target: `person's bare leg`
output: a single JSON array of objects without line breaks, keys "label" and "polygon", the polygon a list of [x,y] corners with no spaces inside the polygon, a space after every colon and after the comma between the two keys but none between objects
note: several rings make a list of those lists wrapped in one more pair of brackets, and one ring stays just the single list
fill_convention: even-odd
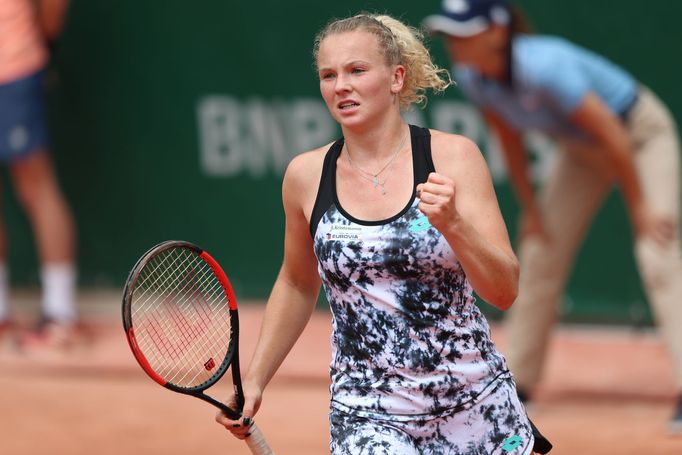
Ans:
[{"label": "person's bare leg", "polygon": [[25,210],[33,228],[41,264],[41,273],[43,289],[43,311],[46,318],[68,323],[74,323],[77,317],[74,299],[75,277],[75,229],[72,214],[59,187],[49,154],[41,150],[11,165],[11,174],[18,199]]}]

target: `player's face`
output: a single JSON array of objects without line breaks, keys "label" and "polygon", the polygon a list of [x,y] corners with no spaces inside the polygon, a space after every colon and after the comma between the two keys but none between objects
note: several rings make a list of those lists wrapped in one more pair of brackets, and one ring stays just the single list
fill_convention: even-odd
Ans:
[{"label": "player's face", "polygon": [[357,30],[328,36],[320,44],[317,63],[321,94],[331,114],[342,126],[350,128],[366,126],[392,108],[399,108],[398,94],[402,87],[404,70],[400,65],[387,65],[375,36],[365,31]]},{"label": "player's face", "polygon": [[473,66],[484,75],[493,78],[499,78],[504,77],[506,73],[507,57],[507,29],[499,26],[493,26],[485,31],[471,37],[464,38],[449,36],[447,38],[447,46],[449,54],[452,60],[460,64]]}]

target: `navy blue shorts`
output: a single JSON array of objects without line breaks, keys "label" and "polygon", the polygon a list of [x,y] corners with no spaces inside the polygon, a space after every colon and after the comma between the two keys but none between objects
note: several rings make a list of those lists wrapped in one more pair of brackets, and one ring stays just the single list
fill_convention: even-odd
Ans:
[{"label": "navy blue shorts", "polygon": [[35,152],[48,147],[49,141],[45,117],[45,109],[43,80],[44,70],[7,84],[0,84],[0,163],[12,163],[26,157]]}]

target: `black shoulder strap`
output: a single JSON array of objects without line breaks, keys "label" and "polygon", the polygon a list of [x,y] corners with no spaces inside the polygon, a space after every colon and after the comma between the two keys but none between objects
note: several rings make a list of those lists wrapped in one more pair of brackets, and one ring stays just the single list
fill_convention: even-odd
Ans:
[{"label": "black shoulder strap", "polygon": [[427,181],[429,173],[436,171],[432,160],[431,147],[431,135],[429,129],[420,127],[414,125],[410,125],[413,155],[414,181],[415,186],[419,184]]},{"label": "black shoulder strap", "polygon": [[325,156],[319,187],[314,206],[311,215],[309,227],[312,237],[314,237],[315,231],[322,217],[333,203],[335,191],[334,184],[334,176],[336,169],[336,162],[344,144],[343,137],[332,144]]}]

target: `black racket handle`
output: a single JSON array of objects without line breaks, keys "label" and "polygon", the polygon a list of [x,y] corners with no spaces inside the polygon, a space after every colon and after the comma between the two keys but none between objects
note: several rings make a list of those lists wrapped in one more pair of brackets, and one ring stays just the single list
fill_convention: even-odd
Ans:
[{"label": "black racket handle", "polygon": [[202,393],[194,395],[197,397],[213,405],[219,409],[229,418],[233,420],[238,420],[242,417],[241,413],[236,411],[223,403],[207,395]]},{"label": "black racket handle", "polygon": [[242,414],[221,403],[220,404],[219,409],[229,418],[233,420],[239,420],[242,416]]}]

